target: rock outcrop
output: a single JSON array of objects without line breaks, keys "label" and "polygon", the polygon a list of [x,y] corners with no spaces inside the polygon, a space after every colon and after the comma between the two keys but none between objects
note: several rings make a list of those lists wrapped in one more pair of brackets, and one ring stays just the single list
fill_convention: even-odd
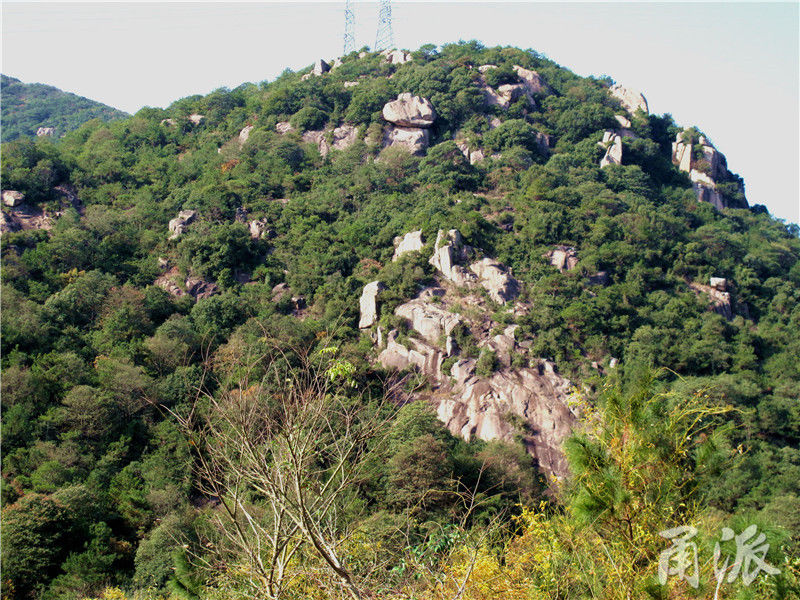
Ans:
[{"label": "rock outcrop", "polygon": [[194,113],[189,115],[187,118],[193,125],[198,125],[204,120],[205,116],[200,114]]},{"label": "rock outcrop", "polygon": [[395,262],[404,254],[409,252],[420,251],[424,246],[421,229],[416,231],[409,232],[402,236],[394,237],[394,243],[395,249],[392,261]]},{"label": "rock outcrop", "polygon": [[573,247],[560,245],[553,248],[553,250],[549,251],[545,254],[545,258],[547,258],[552,266],[556,267],[560,272],[572,270],[578,265],[578,255],[576,249]]},{"label": "rock outcrop", "polygon": [[544,80],[536,71],[525,69],[518,65],[514,65],[513,68],[521,81],[527,89],[528,93],[532,95],[537,94],[547,94],[551,92],[550,88]]},{"label": "rock outcrop", "polygon": [[168,239],[177,239],[196,218],[197,214],[195,210],[181,210],[175,219],[170,220],[168,226],[171,233]]},{"label": "rock outcrop", "polygon": [[429,146],[430,138],[430,133],[428,129],[409,127],[390,126],[384,133],[382,147],[398,147],[403,148],[416,155],[422,155]]},{"label": "rock outcrop", "polygon": [[289,121],[281,121],[276,123],[276,131],[282,135],[284,135],[294,130],[293,126],[291,125]]},{"label": "rock outcrop", "polygon": [[727,280],[723,279],[724,285],[720,282],[720,278],[711,278],[712,284],[706,285],[696,282],[688,282],[688,286],[697,294],[703,294],[707,296],[710,301],[709,309],[719,314],[728,320],[732,320],[734,313],[734,309],[731,297],[731,293],[727,291],[728,285]]},{"label": "rock outcrop", "polygon": [[378,360],[383,367],[389,369],[403,370],[413,367],[426,374],[437,383],[443,383],[447,378],[440,372],[445,356],[441,350],[414,338],[408,338],[408,347],[398,342],[398,333],[395,329],[387,334],[387,346],[380,354]]},{"label": "rock outcrop", "polygon": [[36,133],[37,137],[50,137],[54,136],[55,132],[55,127],[39,127]]},{"label": "rock outcrop", "polygon": [[268,220],[265,218],[250,221],[248,226],[249,228],[250,237],[255,240],[262,238],[267,230]]},{"label": "rock outcrop", "polygon": [[515,298],[519,295],[520,288],[519,283],[509,272],[507,267],[492,259],[488,258],[484,258],[470,265],[470,270],[477,275],[480,285],[486,289],[493,301],[503,304]]},{"label": "rock outcrop", "polygon": [[649,113],[647,101],[643,95],[636,91],[618,84],[614,84],[609,89],[610,93],[619,100],[624,109],[632,115],[636,113],[640,108],[645,114]]},{"label": "rock outcrop", "polygon": [[178,283],[181,279],[179,270],[174,266],[170,268],[168,262],[163,266],[169,268],[162,275],[155,280],[154,284],[162,288],[175,297],[180,297],[188,295],[192,296],[196,300],[206,298],[219,292],[219,288],[215,283],[207,281],[201,278],[192,276],[186,278],[183,282],[184,286],[182,288]]},{"label": "rock outcrop", "polygon": [[252,125],[247,125],[239,132],[238,140],[240,144],[244,144],[249,138],[251,132],[255,127]]},{"label": "rock outcrop", "polygon": [[425,98],[419,96],[415,96],[410,93],[400,93],[396,100],[387,103],[384,107],[382,113],[385,120],[399,127],[420,128],[426,128],[431,127],[436,118],[436,113],[430,101]]},{"label": "rock outcrop", "polygon": [[23,192],[12,190],[2,190],[2,202],[4,206],[13,207],[19,206],[24,202],[25,196]]},{"label": "rock outcrop", "polygon": [[431,302],[431,298],[444,295],[445,291],[440,288],[427,288],[420,293],[418,297],[397,307],[394,315],[407,319],[414,330],[427,342],[433,345],[438,345],[444,336],[449,336],[454,328],[461,322],[461,317],[457,314],[450,312]]},{"label": "rock outcrop", "polygon": [[711,203],[718,210],[725,208],[747,208],[748,205],[739,181],[739,190],[741,194],[739,198],[727,198],[717,187],[718,182],[732,178],[727,168],[726,158],[702,135],[694,139],[694,131],[687,129],[677,134],[672,146],[672,161],[680,170],[688,173],[698,200]]},{"label": "rock outcrop", "polygon": [[377,320],[377,297],[380,291],[385,289],[385,285],[379,281],[374,281],[365,285],[359,302],[360,306],[360,314],[359,329],[370,328]]},{"label": "rock outcrop", "polygon": [[197,300],[209,297],[218,293],[219,289],[216,284],[196,277],[188,277],[185,282],[187,293]]},{"label": "rock outcrop", "polygon": [[457,286],[465,286],[476,281],[476,276],[459,264],[468,258],[471,248],[463,244],[463,238],[458,230],[453,229],[446,232],[442,230],[438,231],[433,254],[429,261],[442,275],[445,279]]},{"label": "rock outcrop", "polygon": [[[570,435],[578,417],[569,406],[572,384],[555,372],[552,363],[542,360],[537,368],[504,369],[487,378],[474,377],[474,364],[458,361],[452,370],[463,383],[457,384],[453,394],[441,400],[437,407],[437,415],[452,433],[468,440],[474,437],[484,440],[498,440],[511,442],[520,434],[530,454],[534,456],[543,472],[558,477],[564,477],[570,472],[560,445]],[[511,423],[515,416],[528,426],[521,432]]]},{"label": "rock outcrop", "polygon": [[622,165],[622,151],[623,153],[622,139],[620,135],[612,131],[605,131],[602,142],[597,143],[606,150],[605,154],[601,160],[600,167],[603,168],[609,165]]},{"label": "rock outcrop", "polygon": [[403,64],[412,61],[413,59],[410,53],[400,50],[394,49],[392,50],[383,50],[380,54],[385,57],[386,62],[392,64]]},{"label": "rock outcrop", "polygon": [[344,124],[333,129],[332,137],[332,141],[331,145],[333,149],[343,150],[351,146],[356,141],[358,133],[357,127],[348,124]]}]

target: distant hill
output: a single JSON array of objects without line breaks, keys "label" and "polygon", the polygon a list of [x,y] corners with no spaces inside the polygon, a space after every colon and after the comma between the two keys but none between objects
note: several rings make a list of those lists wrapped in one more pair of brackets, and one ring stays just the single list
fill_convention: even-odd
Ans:
[{"label": "distant hill", "polygon": [[95,118],[100,118],[105,121],[127,117],[127,113],[98,102],[64,91],[52,86],[37,83],[27,84],[15,78],[0,74],[1,80],[0,95],[2,102],[2,141],[10,141],[22,136],[34,136],[40,127],[54,127],[54,136],[59,137],[65,133],[75,129],[85,122]]}]

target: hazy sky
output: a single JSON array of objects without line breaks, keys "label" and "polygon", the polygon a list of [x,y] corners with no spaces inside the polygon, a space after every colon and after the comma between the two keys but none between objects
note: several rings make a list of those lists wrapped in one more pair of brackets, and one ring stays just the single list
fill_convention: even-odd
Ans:
[{"label": "hazy sky", "polygon": [[[393,2],[395,44],[412,50],[423,44],[478,39],[486,45],[510,45],[535,49],[580,75],[608,75],[623,84],[643,91],[653,113],[670,112],[679,124],[699,126],[727,158],[730,169],[744,177],[749,203],[765,204],[775,216],[800,223],[800,156],[798,3],[587,3]],[[300,69],[320,57],[330,59],[342,53],[343,1],[318,3],[288,2],[216,3],[78,3],[2,2],[2,72],[28,82],[44,82],[133,113],[143,106],[164,106],[181,97],[250,81],[271,80],[285,68]],[[355,3],[357,46],[374,44],[377,19],[377,3]]]}]

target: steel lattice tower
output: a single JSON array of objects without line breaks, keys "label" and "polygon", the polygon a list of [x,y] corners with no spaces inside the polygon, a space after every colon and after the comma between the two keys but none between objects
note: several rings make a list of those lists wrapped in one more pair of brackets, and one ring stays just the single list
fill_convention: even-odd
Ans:
[{"label": "steel lattice tower", "polygon": [[392,25],[391,8],[391,4],[390,0],[380,0],[380,6],[375,46],[374,50],[379,51],[394,48]]},{"label": "steel lattice tower", "polygon": [[350,0],[346,0],[345,5],[345,19],[344,42],[344,50],[343,55],[346,55],[355,50],[355,36],[354,31],[355,17],[351,2]]}]

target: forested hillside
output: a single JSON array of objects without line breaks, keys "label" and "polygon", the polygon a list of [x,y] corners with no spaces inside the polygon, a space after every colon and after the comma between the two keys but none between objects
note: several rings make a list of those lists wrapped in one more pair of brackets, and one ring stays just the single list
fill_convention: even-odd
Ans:
[{"label": "forested hillside", "polygon": [[[41,84],[26,84],[15,78],[0,74],[0,103],[2,107],[2,142],[10,141],[21,137],[41,134],[59,137],[65,133],[76,129],[84,123],[92,119],[98,118],[105,121],[127,117],[126,113],[103,104],[74,94],[62,91],[52,86]],[[44,128],[46,132],[41,132],[39,128]]]},{"label": "forested hillside", "polygon": [[[2,594],[8,599],[155,598],[536,598],[692,598],[783,598],[797,597],[800,566],[800,245],[798,227],[772,218],[763,206],[748,206],[743,183],[705,132],[648,111],[645,97],[605,79],[582,78],[532,50],[489,48],[473,42],[387,53],[361,52],[265,82],[178,100],[166,109],[144,108],[128,119],[88,122],[59,138],[18,139],[2,145]],[[714,574],[714,547],[725,527],[738,534],[752,524],[766,535],[765,568],[751,581]],[[659,557],[672,543],[658,533],[681,526],[696,528],[699,578],[659,577]],[[725,537],[721,552],[736,555],[736,544]]]}]

